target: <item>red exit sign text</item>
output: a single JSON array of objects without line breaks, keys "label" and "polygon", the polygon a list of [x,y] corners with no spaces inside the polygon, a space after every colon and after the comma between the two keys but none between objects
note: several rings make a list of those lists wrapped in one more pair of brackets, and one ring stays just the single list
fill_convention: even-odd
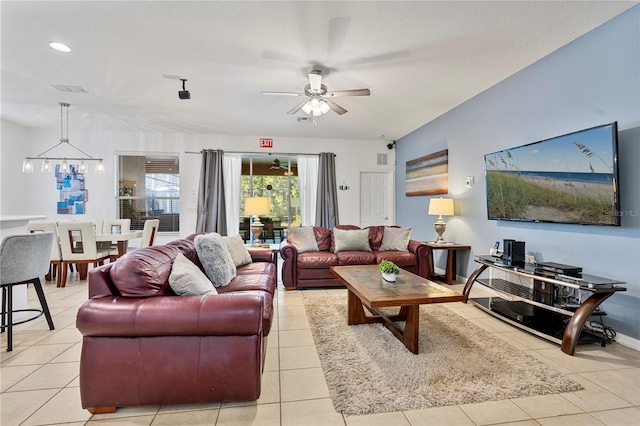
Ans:
[{"label": "red exit sign text", "polygon": [[271,138],[260,138],[260,147],[263,148],[273,148],[273,139]]}]

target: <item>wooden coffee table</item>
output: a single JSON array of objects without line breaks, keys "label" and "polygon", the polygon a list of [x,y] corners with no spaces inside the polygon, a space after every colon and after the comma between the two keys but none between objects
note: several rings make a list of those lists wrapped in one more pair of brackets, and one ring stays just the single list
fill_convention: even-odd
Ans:
[{"label": "wooden coffee table", "polygon": [[[348,325],[372,323],[382,323],[414,354],[418,354],[419,324],[419,309],[421,304],[453,302],[463,301],[464,296],[448,288],[404,270],[400,272],[395,283],[386,282],[382,279],[381,274],[376,265],[365,265],[361,266],[333,266],[329,269],[348,289]],[[378,309],[386,307],[400,307],[399,315],[386,315]],[[395,322],[405,321],[404,331]],[[363,305],[374,315],[366,316]]]}]

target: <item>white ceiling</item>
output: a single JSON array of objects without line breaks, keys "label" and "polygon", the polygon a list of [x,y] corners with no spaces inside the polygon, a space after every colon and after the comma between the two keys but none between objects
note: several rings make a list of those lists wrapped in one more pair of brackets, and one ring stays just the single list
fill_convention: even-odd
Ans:
[{"label": "white ceiling", "polygon": [[[59,102],[69,102],[70,128],[304,137],[393,140],[401,137],[633,6],[636,2],[598,1],[531,1],[365,2],[163,1],[1,1],[1,117],[26,127],[60,127]],[[323,82],[332,90],[370,88],[371,97],[341,97],[334,100],[350,112],[340,116],[331,111],[314,125],[287,114],[302,98],[261,95],[261,91],[303,91],[309,69],[318,65],[326,70]],[[192,100],[179,100],[180,81],[163,77],[172,74],[186,79]],[[65,54],[52,50],[47,44],[54,40],[68,44],[73,52]],[[51,85],[80,86],[89,93],[62,93]]]}]

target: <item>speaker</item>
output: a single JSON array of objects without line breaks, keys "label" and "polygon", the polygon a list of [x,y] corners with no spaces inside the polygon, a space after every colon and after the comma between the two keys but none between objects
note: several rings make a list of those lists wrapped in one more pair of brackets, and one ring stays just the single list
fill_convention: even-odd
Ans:
[{"label": "speaker", "polygon": [[504,239],[503,244],[503,264],[510,266],[516,266],[523,267],[525,262],[525,242],[521,241],[517,241],[512,239]]},{"label": "speaker", "polygon": [[178,91],[179,97],[179,98],[184,100],[186,99],[190,99],[190,92],[185,90],[181,91]]}]

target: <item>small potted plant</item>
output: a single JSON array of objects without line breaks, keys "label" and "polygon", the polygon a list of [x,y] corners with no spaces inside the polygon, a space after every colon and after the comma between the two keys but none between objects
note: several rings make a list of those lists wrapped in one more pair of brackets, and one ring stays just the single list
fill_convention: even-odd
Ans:
[{"label": "small potted plant", "polygon": [[388,260],[384,260],[378,265],[378,269],[382,272],[382,276],[385,281],[394,282],[396,281],[396,275],[400,272],[400,268],[396,264]]}]

